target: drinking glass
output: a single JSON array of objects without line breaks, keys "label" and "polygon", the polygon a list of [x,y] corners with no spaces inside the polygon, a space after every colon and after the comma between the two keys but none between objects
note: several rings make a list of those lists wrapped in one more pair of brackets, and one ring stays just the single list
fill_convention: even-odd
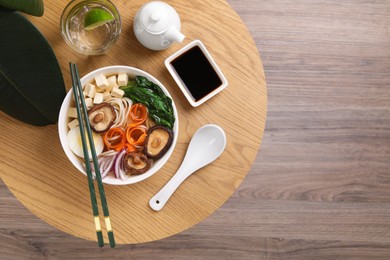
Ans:
[{"label": "drinking glass", "polygon": [[[106,53],[119,38],[121,31],[121,17],[115,5],[110,0],[72,0],[65,8],[61,16],[61,33],[64,39],[71,48],[80,53],[88,55],[98,55]],[[105,23],[104,24],[93,29],[86,30],[84,24],[85,17],[88,11],[93,9],[101,9],[106,11],[112,15],[114,19]]]}]

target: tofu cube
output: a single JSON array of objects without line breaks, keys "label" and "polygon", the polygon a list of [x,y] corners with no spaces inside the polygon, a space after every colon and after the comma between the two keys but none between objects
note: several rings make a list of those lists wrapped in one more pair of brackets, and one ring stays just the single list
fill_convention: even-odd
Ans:
[{"label": "tofu cube", "polygon": [[128,79],[128,74],[126,73],[119,73],[118,75],[118,79],[117,81],[119,86],[127,86],[129,78]]},{"label": "tofu cube", "polygon": [[94,98],[93,101],[94,104],[99,104],[103,102],[103,93],[96,93]]},{"label": "tofu cube", "polygon": [[84,89],[84,92],[87,97],[93,98],[95,96],[96,90],[97,90],[95,85],[90,83],[86,84],[86,85]]},{"label": "tofu cube", "polygon": [[114,88],[111,92],[111,96],[112,96],[116,98],[122,98],[124,94],[124,91],[123,90],[118,88]]},{"label": "tofu cube", "polygon": [[88,109],[92,107],[93,105],[93,99],[91,98],[86,98],[85,101],[86,106]]},{"label": "tofu cube", "polygon": [[68,110],[68,116],[72,118],[78,118],[77,114],[77,110],[76,107],[70,107]]},{"label": "tofu cube", "polygon": [[79,123],[78,119],[75,119],[70,122],[68,124],[69,129],[71,129],[79,125]]},{"label": "tofu cube", "polygon": [[[102,93],[106,91],[106,89],[96,88],[96,93]],[[109,88],[108,87],[108,89],[109,89]]]},{"label": "tofu cube", "polygon": [[107,101],[107,100],[111,99],[111,95],[109,91],[105,91],[103,94],[103,101]]},{"label": "tofu cube", "polygon": [[101,74],[97,76],[96,75],[95,80],[96,86],[100,89],[107,89],[109,87],[109,83],[105,75],[103,74]]},{"label": "tofu cube", "polygon": [[114,88],[119,88],[118,84],[117,83],[117,78],[114,74],[113,76],[111,76],[108,78],[107,79],[109,84],[109,88],[106,90],[110,90],[110,91]]}]

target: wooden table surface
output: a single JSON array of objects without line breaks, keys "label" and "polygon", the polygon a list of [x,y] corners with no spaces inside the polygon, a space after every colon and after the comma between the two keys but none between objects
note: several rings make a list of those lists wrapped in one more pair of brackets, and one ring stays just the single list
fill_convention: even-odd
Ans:
[{"label": "wooden table surface", "polygon": [[390,1],[349,1],[285,0],[264,1],[256,0],[227,0],[249,28],[259,50],[267,79],[268,101],[267,124],[259,153],[248,175],[232,197],[212,215],[197,225],[177,235],[150,243],[127,246],[121,245],[114,250],[109,248],[97,249],[96,243],[77,238],[59,231],[33,215],[13,196],[3,183],[0,187],[0,253],[4,259],[85,259],[89,257],[98,259],[223,259],[389,259],[390,253],[390,22]]},{"label": "wooden table surface", "polygon": [[[200,222],[221,206],[234,192],[249,171],[258,151],[265,126],[266,112],[266,89],[263,68],[254,42],[245,25],[226,1],[199,1],[195,7],[192,1],[168,1],[180,14],[182,22],[182,32],[186,37],[182,44],[174,44],[169,49],[159,52],[148,50],[138,43],[132,30],[133,20],[137,11],[145,1],[119,1],[114,1],[121,15],[122,21],[122,35],[114,47],[105,55],[90,57],[75,53],[62,39],[57,20],[65,6],[66,1],[50,1],[45,4],[45,16],[31,19],[46,37],[53,48],[58,59],[64,76],[67,88],[71,88],[69,68],[69,60],[79,65],[80,75],[84,75],[100,67],[112,65],[125,65],[140,68],[155,76],[170,92],[178,110],[179,131],[177,144],[169,160],[164,167],[151,177],[137,184],[120,186],[104,185],[116,241],[119,244],[132,244],[153,241],[179,233]],[[2,114],[1,119],[4,123],[0,129],[0,141],[5,147],[0,151],[1,165],[0,177],[15,196],[33,213],[46,222],[62,231],[78,237],[90,240],[96,240],[95,226],[93,219],[86,176],[73,167],[65,155],[59,142],[57,125],[45,127],[36,127],[24,124]],[[164,60],[177,50],[195,39],[200,39],[208,49],[229,82],[229,87],[199,107],[193,109],[174,82],[164,65]],[[180,166],[191,138],[198,128],[209,123],[217,124],[225,130],[227,140],[226,149],[216,161],[198,171],[184,182],[173,195],[163,209],[157,212],[149,208],[149,201],[169,180]],[[7,142],[9,132],[13,132],[13,142]],[[108,240],[104,225],[102,225],[106,243]],[[31,137],[26,144],[26,135]],[[224,17],[219,17],[219,12],[223,13]]]}]

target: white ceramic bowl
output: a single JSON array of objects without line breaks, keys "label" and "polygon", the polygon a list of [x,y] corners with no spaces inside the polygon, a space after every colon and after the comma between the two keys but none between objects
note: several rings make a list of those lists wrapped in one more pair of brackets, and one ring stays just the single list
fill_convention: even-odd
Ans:
[{"label": "white ceramic bowl", "polygon": [[[103,179],[103,183],[115,185],[122,185],[133,184],[146,179],[154,174],[167,162],[173,151],[177,141],[178,133],[178,116],[175,104],[172,102],[175,118],[176,118],[173,129],[174,135],[173,141],[171,146],[165,155],[159,159],[154,161],[150,169],[146,172],[140,175],[129,176],[125,181],[111,176],[111,174]],[[69,121],[67,114],[69,106],[74,103],[72,89],[67,94],[62,104],[60,111],[58,122],[58,128],[61,145],[65,153],[73,165],[81,172],[86,175],[86,171],[82,162],[70,149],[67,143],[67,133],[69,130],[67,125]],[[161,88],[167,96],[171,97],[168,91],[156,78],[144,71],[133,67],[125,66],[107,66],[109,67],[104,67],[91,72],[81,78],[81,83],[83,86],[87,83],[93,81],[95,76],[102,74],[110,74],[124,72],[130,75],[138,75],[143,76],[160,86]]]},{"label": "white ceramic bowl", "polygon": [[[195,40],[190,43],[167,58],[164,63],[173,78],[190,104],[194,107],[196,107],[202,104],[220,92],[228,86],[228,82],[224,75],[204,45],[200,40]],[[209,75],[215,75],[215,78],[219,80],[220,84],[215,86],[209,86],[211,87],[203,97],[197,100],[187,86],[185,82],[173,65],[173,62],[178,58],[182,59],[180,67],[184,67],[193,71],[197,78],[202,76],[204,74],[198,72],[203,70],[208,72]],[[199,88],[207,87],[207,84],[201,83],[196,83],[192,90]],[[196,47],[199,47],[200,54],[196,52],[196,57],[194,53],[190,54]],[[210,77],[202,77],[209,82]],[[202,61],[204,57],[208,62]]]}]

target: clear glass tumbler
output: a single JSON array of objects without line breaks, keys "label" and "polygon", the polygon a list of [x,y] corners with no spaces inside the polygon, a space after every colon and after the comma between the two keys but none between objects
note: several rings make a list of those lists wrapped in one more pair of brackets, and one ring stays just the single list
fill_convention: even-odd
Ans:
[{"label": "clear glass tumbler", "polygon": [[[98,55],[106,53],[110,48],[119,38],[121,31],[121,17],[115,5],[110,0],[72,0],[64,9],[60,19],[61,27],[61,33],[64,39],[71,48],[80,53],[88,55]],[[114,19],[92,29],[86,29],[84,23],[86,15],[89,11],[95,9],[101,9],[111,14]]]}]

